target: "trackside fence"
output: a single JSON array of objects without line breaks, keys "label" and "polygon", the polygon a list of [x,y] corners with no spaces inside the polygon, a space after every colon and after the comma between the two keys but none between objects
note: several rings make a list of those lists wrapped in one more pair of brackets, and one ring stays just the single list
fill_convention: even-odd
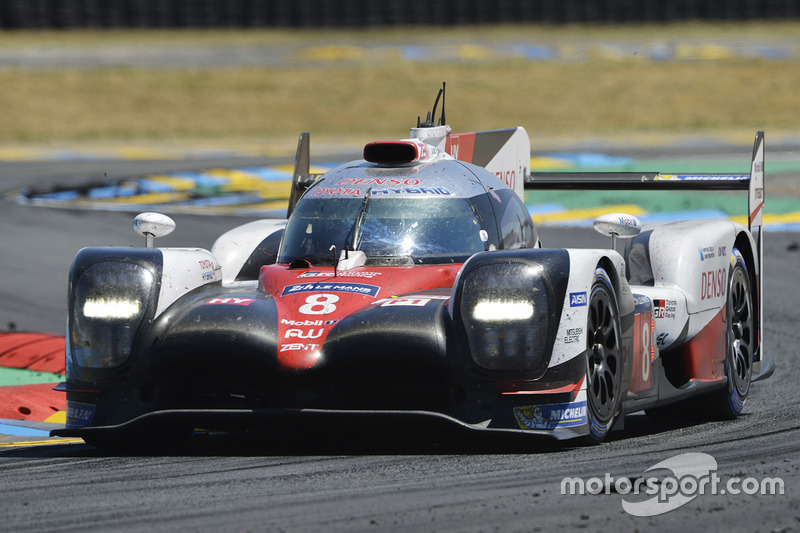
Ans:
[{"label": "trackside fence", "polygon": [[91,28],[308,27],[346,27],[420,25],[464,25],[490,23],[544,23],[551,24],[580,23],[671,22],[693,20],[726,21],[793,19],[800,18],[800,0],[0,0],[0,29]]}]

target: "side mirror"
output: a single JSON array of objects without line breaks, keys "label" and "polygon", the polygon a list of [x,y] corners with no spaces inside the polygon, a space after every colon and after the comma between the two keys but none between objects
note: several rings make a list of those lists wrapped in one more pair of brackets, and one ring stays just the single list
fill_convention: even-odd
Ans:
[{"label": "side mirror", "polygon": [[621,238],[625,239],[633,237],[637,235],[641,232],[642,226],[638,218],[632,215],[624,213],[612,213],[598,216],[593,223],[594,228],[598,233],[612,237],[611,249],[616,249],[616,238]]},{"label": "side mirror", "polygon": [[174,220],[167,216],[159,213],[151,212],[145,212],[136,216],[133,223],[133,227],[136,232],[146,238],[146,248],[153,248],[153,242],[155,238],[159,238],[170,234],[176,227]]}]

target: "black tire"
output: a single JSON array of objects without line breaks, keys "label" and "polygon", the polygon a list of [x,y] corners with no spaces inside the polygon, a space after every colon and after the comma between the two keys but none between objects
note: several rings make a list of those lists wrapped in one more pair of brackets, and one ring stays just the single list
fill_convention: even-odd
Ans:
[{"label": "black tire", "polygon": [[586,370],[587,418],[589,426],[589,435],[585,438],[591,443],[601,442],[611,430],[619,413],[622,397],[621,385],[622,365],[622,355],[620,318],[614,288],[605,270],[598,267],[595,272],[588,303]]},{"label": "black tire", "polygon": [[713,412],[721,419],[735,419],[741,412],[748,397],[752,375],[752,362],[756,344],[756,329],[752,291],[752,286],[744,259],[738,250],[734,248],[731,257],[732,263],[729,276],[726,319],[726,349],[724,370],[727,381],[725,388],[710,394],[709,398]]}]

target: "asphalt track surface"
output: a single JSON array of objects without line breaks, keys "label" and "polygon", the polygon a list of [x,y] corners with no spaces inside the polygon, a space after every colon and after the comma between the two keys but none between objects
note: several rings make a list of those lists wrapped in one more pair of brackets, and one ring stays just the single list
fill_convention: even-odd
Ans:
[{"label": "asphalt track surface", "polygon": [[[796,391],[800,376],[795,351],[800,341],[796,313],[800,292],[796,277],[800,235],[774,232],[766,234],[764,291],[766,302],[765,345],[778,364],[772,379],[754,384],[742,417],[732,422],[703,422],[702,412],[686,413],[670,424],[652,422],[641,413],[628,417],[625,428],[599,446],[558,445],[525,439],[480,438],[474,435],[406,432],[321,435],[312,432],[197,436],[185,447],[168,455],[111,455],[80,443],[0,449],[0,531],[196,531],[599,531],[793,531],[800,528],[800,424],[797,420],[800,398]],[[13,322],[16,329],[63,332],[68,267],[79,247],[94,245],[139,245],[140,238],[131,230],[131,213],[33,208],[3,202],[0,206],[1,249],[0,327]],[[784,495],[700,494],[679,508],[657,516],[641,518],[624,512],[621,501],[635,498],[617,493],[593,495],[561,495],[563,478],[638,478],[655,464],[686,452],[708,453],[716,459],[720,479],[781,477],[785,488]],[[0,163],[0,191],[5,192],[35,183],[84,183],[110,173],[121,176],[207,166],[209,162]],[[178,229],[158,244],[209,247],[218,234],[248,220],[232,217],[176,215]],[[545,246],[607,246],[606,240],[588,230],[540,229]],[[249,161],[214,161],[214,166],[253,164]],[[795,176],[767,176],[767,180],[794,182]]]}]

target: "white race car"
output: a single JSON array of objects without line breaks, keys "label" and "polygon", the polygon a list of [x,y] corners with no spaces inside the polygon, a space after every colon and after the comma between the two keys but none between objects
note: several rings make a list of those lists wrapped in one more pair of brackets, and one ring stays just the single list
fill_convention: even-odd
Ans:
[{"label": "white race car", "polygon": [[[295,424],[295,428],[352,425],[363,428],[433,423],[477,430],[530,433],[560,439],[578,437],[600,442],[625,414],[645,409],[655,412],[683,399],[703,402],[705,412],[729,418],[740,414],[752,381],[773,371],[762,350],[761,276],[764,136],[758,132],[749,175],[631,173],[530,173],[530,144],[524,128],[453,135],[443,113],[438,123],[419,121],[408,139],[367,144],[362,158],[319,175],[310,174],[308,134],[301,135],[288,219],[251,222],[220,236],[211,250],[153,247],[153,240],[175,228],[169,217],[150,213],[137,216],[134,227],[148,239],[145,248],[89,248],[79,251],[70,272],[67,362],[68,425],[53,435],[78,436],[98,446],[127,446],[186,437],[195,427],[229,429]],[[749,192],[749,227],[726,220],[695,220],[642,227],[636,217],[614,212],[597,218],[594,228],[612,238],[608,249],[543,248],[523,200],[524,189],[562,188],[741,189]],[[615,239],[629,239],[623,255],[615,250]]]}]

